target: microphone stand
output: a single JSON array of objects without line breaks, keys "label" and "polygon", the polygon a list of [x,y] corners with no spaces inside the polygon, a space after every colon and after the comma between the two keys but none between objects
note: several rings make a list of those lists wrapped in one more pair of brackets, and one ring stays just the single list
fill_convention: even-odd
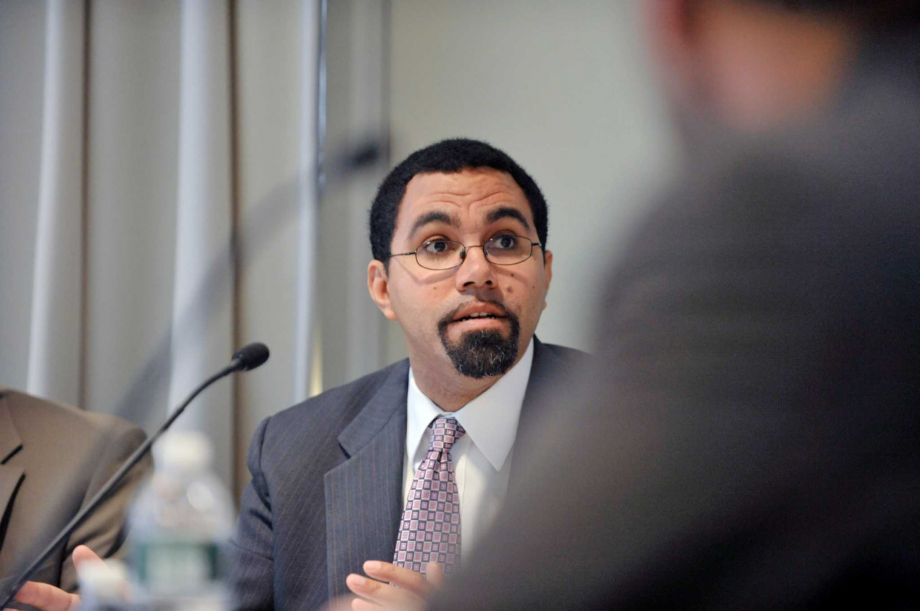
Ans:
[{"label": "microphone stand", "polygon": [[238,370],[249,370],[262,364],[268,355],[267,347],[264,349],[265,357],[258,362],[251,362],[251,357],[246,351],[252,352],[251,347],[257,344],[251,344],[238,351],[229,365],[214,374],[193,390],[180,406],[176,408],[163,425],[128,457],[125,462],[110,478],[98,492],[70,521],[63,529],[15,580],[3,599],[0,609],[5,609],[15,598],[16,593],[24,586],[32,574],[111,492],[132,467],[148,452],[153,444],[173,423],[184,411],[189,404],[205,389],[218,380]]}]

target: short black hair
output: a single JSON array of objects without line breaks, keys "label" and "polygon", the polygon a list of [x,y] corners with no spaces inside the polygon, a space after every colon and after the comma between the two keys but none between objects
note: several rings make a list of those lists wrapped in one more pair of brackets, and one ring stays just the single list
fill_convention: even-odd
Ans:
[{"label": "short black hair", "polygon": [[529,174],[504,152],[482,141],[463,138],[443,140],[412,153],[392,170],[382,182],[370,210],[369,231],[373,258],[386,263],[391,255],[391,244],[400,204],[405,194],[407,185],[416,174],[437,173],[457,173],[467,169],[489,168],[509,174],[523,191],[529,203],[539,241],[545,248],[548,231],[548,221],[547,204],[541,191]]}]

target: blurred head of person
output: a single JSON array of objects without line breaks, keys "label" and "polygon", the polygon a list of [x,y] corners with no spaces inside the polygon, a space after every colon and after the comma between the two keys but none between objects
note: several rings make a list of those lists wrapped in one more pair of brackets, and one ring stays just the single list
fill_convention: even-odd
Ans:
[{"label": "blurred head of person", "polygon": [[744,132],[757,132],[802,119],[821,111],[834,96],[856,56],[860,41],[865,35],[920,21],[920,0],[648,0],[645,4],[645,22],[653,56],[660,67],[666,92],[682,125],[717,125]]}]

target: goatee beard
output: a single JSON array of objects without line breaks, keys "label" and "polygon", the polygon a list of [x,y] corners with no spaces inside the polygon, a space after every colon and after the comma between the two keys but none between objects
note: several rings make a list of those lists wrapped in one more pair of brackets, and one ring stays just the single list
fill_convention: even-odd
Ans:
[{"label": "goatee beard", "polygon": [[492,330],[472,331],[463,334],[457,343],[451,343],[447,335],[447,330],[454,317],[453,312],[441,319],[438,324],[439,336],[444,347],[456,370],[462,375],[476,379],[502,375],[510,369],[517,359],[520,330],[519,321],[515,315],[505,309],[504,314],[510,325],[510,333],[506,339],[499,331]]}]

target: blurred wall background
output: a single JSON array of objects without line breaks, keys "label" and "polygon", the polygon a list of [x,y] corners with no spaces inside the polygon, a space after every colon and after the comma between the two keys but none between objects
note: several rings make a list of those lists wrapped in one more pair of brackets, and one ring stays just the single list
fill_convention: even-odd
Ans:
[{"label": "blurred wall background", "polygon": [[0,256],[0,383],[82,407],[121,414],[150,430],[200,381],[226,364],[235,347],[259,338],[274,351],[268,367],[221,383],[206,391],[177,425],[204,429],[215,442],[217,471],[229,482],[242,481],[240,462],[256,420],[309,394],[315,298],[317,100],[320,5],[319,0],[46,0],[4,0],[0,5]]},{"label": "blurred wall background", "polygon": [[[316,392],[354,378],[405,355],[399,330],[375,310],[366,295],[367,211],[376,186],[388,168],[413,150],[447,136],[483,138],[509,153],[534,176],[550,203],[549,247],[555,254],[553,286],[538,333],[542,339],[588,349],[598,280],[646,198],[671,168],[669,132],[638,42],[640,27],[634,3],[593,0],[379,0],[210,0],[123,0],[61,1],[2,0],[0,7],[0,231],[0,382],[84,407],[120,413],[151,428],[196,377],[223,365],[235,345],[258,339],[269,344],[274,355],[266,366],[203,396],[196,423],[218,439],[224,476],[238,487],[246,481],[245,448],[258,420]],[[50,233],[56,266],[39,260],[49,229],[41,223],[43,208],[65,220]],[[65,27],[71,47],[61,49],[54,27]],[[50,185],[48,167],[66,168]],[[61,65],[49,74],[49,54]]]}]

